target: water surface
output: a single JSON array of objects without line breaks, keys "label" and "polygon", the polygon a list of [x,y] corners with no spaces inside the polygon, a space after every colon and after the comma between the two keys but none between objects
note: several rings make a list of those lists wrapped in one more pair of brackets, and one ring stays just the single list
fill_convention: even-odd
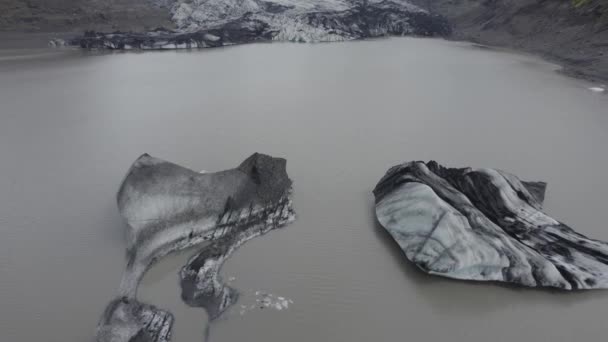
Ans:
[{"label": "water surface", "polygon": [[[237,306],[211,328],[212,342],[251,341],[404,341],[429,342],[444,341],[605,341],[608,290],[568,294],[461,282],[426,276],[410,265],[373,217],[373,187],[389,166],[405,161],[435,159],[449,166],[498,167],[528,180],[548,181],[546,211],[592,238],[608,240],[606,223],[608,184],[605,177],[608,167],[608,96],[588,91],[589,84],[557,74],[554,66],[532,57],[469,47],[462,43],[406,38],[333,44],[263,44],[190,52],[181,51],[108,54],[58,50],[13,50],[0,53],[0,340],[14,342],[39,341],[92,341],[95,325],[107,302],[115,296],[124,264],[124,227],[115,205],[115,191],[132,161],[144,152],[199,170],[215,171],[234,167],[255,151],[288,158],[288,172],[295,182],[295,207],[299,218],[294,224],[247,243],[227,262],[224,273],[243,294]],[[146,277],[140,288],[141,300],[169,309],[176,315],[174,342],[202,341],[206,318],[203,311],[186,307],[179,299],[177,270],[191,254],[187,252],[161,262]],[[255,291],[264,291],[294,300],[288,310],[254,309],[241,316],[239,306],[255,303]]]}]

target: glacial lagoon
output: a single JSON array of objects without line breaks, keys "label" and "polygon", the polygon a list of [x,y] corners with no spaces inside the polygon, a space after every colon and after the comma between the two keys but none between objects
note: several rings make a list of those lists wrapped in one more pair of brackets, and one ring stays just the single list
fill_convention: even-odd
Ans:
[{"label": "glacial lagoon", "polygon": [[[372,188],[389,167],[407,160],[438,160],[453,168],[468,165],[504,169],[525,179],[548,182],[544,211],[590,237],[607,241],[606,210],[608,155],[608,95],[588,90],[597,85],[559,75],[557,66],[533,57],[434,39],[395,38],[333,44],[256,44],[208,50],[116,53],[21,48],[0,50],[0,156],[3,160],[0,181],[0,336],[3,341],[92,341],[96,324],[107,302],[116,296],[125,260],[124,224],[115,202],[118,187],[132,161],[144,151],[195,170],[219,171],[230,168],[256,151],[286,158],[289,175],[294,181],[293,199],[298,220],[284,228],[248,242],[227,261],[222,274],[241,294],[239,302],[210,326],[210,341],[275,341],[604,341],[608,291],[568,293],[456,281],[424,275],[404,258],[400,249],[375,221]],[[202,341],[207,321],[206,313],[181,302],[178,270],[195,251],[189,250],[161,261],[146,274],[139,288],[140,300],[170,310],[175,316],[173,342]]]}]

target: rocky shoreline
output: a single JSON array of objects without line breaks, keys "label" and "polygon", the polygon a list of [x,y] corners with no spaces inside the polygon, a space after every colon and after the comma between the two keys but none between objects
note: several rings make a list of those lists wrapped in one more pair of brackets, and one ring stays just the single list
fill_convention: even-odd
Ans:
[{"label": "rocky shoreline", "polygon": [[412,2],[432,12],[446,17],[453,29],[453,33],[450,39],[468,41],[494,47],[498,47],[535,54],[564,67],[563,72],[567,75],[598,82],[608,83],[608,0],[562,0],[554,1],[532,0],[494,0],[490,1],[468,0],[412,0]]}]

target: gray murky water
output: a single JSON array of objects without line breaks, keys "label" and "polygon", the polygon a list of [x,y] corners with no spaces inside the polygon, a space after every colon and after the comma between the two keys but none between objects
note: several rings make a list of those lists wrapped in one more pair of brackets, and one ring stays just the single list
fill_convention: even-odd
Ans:
[{"label": "gray murky water", "polygon": [[[239,304],[211,328],[211,341],[468,341],[605,341],[608,290],[569,294],[445,280],[424,275],[410,265],[372,217],[372,188],[388,167],[403,161],[435,159],[450,166],[485,166],[505,169],[523,178],[549,182],[546,211],[591,237],[608,240],[606,195],[608,191],[608,96],[588,91],[589,84],[556,74],[554,66],[530,57],[474,48],[462,43],[407,38],[334,44],[262,44],[193,52],[91,54],[78,51],[3,50],[0,57],[0,340],[10,342],[43,341],[91,341],[100,313],[117,290],[124,263],[123,225],[114,203],[115,192],[131,161],[144,152],[199,170],[215,171],[234,167],[255,150],[287,158],[289,175],[295,180],[296,223],[245,244],[228,262],[223,272],[243,294]],[[187,308],[180,300],[176,273],[190,253],[183,253],[159,264],[148,273],[140,289],[142,300],[171,310],[176,316],[174,342],[202,341],[206,318],[202,310]],[[255,304],[255,291],[266,291],[295,301],[287,310],[255,309],[240,315],[240,305]]]}]

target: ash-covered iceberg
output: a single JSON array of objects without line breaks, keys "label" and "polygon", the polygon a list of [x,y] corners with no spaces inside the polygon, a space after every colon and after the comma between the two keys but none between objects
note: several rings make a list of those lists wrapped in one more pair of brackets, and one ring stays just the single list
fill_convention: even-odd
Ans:
[{"label": "ash-covered iceberg", "polygon": [[[273,229],[284,225],[294,219],[294,212],[291,206],[291,199],[284,197],[271,205],[254,210],[245,216],[233,212],[226,215],[225,223],[219,224],[239,228],[233,228],[189,260],[180,273],[182,292],[182,299],[190,306],[204,308],[212,321],[218,317],[238,299],[238,292],[224,283],[221,278],[220,271],[223,264],[237,248],[251,239],[264,234]],[[240,221],[237,225],[233,225],[231,220]]]},{"label": "ash-covered iceberg", "polygon": [[374,189],[377,219],[399,245],[409,260],[428,273],[452,278],[468,280],[508,282],[531,287],[553,287],[566,290],[608,288],[608,243],[588,238],[542,212],[541,207],[544,196],[545,184],[541,182],[522,182],[514,175],[494,169],[445,168],[432,161],[428,163],[410,162],[391,168]]},{"label": "ash-covered iceberg", "polygon": [[250,188],[249,193],[244,196],[245,202],[241,199],[231,197],[227,200],[223,211],[216,223],[216,229],[217,233],[212,243],[205,247],[196,255],[190,259],[180,272],[180,282],[182,289],[182,298],[189,306],[205,308],[211,320],[218,317],[230,306],[236,302],[238,295],[236,290],[223,283],[220,274],[220,270],[223,264],[237,248],[246,242],[294,220],[295,216],[290,196],[291,190],[291,182],[285,170],[285,164],[268,157],[255,156],[245,161],[239,168],[252,176],[252,180],[258,186]]},{"label": "ash-covered iceberg", "polygon": [[[119,210],[128,224],[127,241],[127,266],[122,279],[118,297],[109,303],[97,327],[97,342],[133,342],[137,341],[166,342],[170,340],[173,316],[168,312],[137,301],[137,289],[141,279],[150,266],[167,254],[207,242],[201,247],[200,254],[188,263],[187,270],[203,269],[193,279],[187,271],[182,271],[182,285],[191,280],[203,285],[196,287],[184,287],[188,304],[194,303],[207,309],[214,319],[234,301],[236,292],[222,285],[218,275],[220,264],[234,249],[247,240],[291,222],[294,218],[291,199],[292,182],[286,174],[286,160],[255,153],[235,169],[212,173],[200,173],[150,156],[146,154],[136,160],[125,177],[117,196]],[[201,287],[207,284],[211,287]]]},{"label": "ash-covered iceberg", "polygon": [[172,30],[159,29],[152,32],[139,33],[123,32],[108,33],[88,32],[82,37],[74,39],[71,43],[86,48],[129,49],[173,49],[214,47],[260,41],[322,42],[350,40],[373,37],[410,35],[427,36],[445,36],[450,34],[451,30],[447,21],[441,16],[432,14],[404,0],[161,0],[159,4],[166,7],[171,13],[176,29]]}]

